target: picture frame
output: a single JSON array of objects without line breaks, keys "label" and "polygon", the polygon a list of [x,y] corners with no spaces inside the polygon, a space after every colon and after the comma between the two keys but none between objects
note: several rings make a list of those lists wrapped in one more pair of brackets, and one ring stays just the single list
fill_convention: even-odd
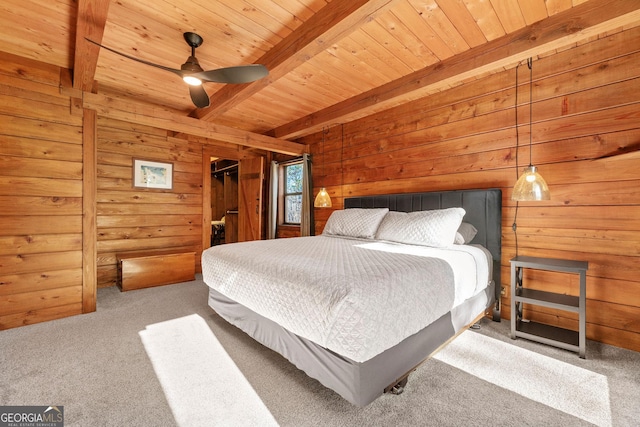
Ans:
[{"label": "picture frame", "polygon": [[140,159],[133,159],[133,186],[139,188],[144,188],[170,190],[173,188],[173,163],[165,162],[159,162]]}]

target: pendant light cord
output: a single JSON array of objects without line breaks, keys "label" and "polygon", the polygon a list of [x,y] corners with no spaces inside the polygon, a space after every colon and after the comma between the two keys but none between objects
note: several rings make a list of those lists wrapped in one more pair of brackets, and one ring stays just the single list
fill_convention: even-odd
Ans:
[{"label": "pendant light cord", "polygon": [[341,179],[341,194],[343,205],[344,207],[344,168],[343,164],[344,148],[344,123],[342,123],[341,126],[341,155],[340,159]]},{"label": "pendant light cord", "polygon": [[[325,166],[325,128],[323,125],[322,130],[322,171],[321,169],[322,184],[326,183],[325,182],[324,172]],[[320,188],[324,188],[324,184],[323,186]]]},{"label": "pendant light cord", "polygon": [[533,101],[532,96],[532,59],[530,56],[527,60],[527,65],[529,69],[529,75],[530,79],[529,90],[530,90],[529,97],[529,155],[530,153],[529,160],[529,166],[533,166],[532,159],[532,105]]},{"label": "pendant light cord", "polygon": [[[516,162],[516,182],[519,177],[519,160],[518,156],[519,150],[519,135],[518,112],[518,101],[519,85],[518,72],[519,68],[522,64],[522,61],[517,64],[515,71],[516,75],[515,94],[515,119],[516,141],[516,156],[515,154]],[[518,256],[518,246],[517,223],[517,219],[519,204],[518,200],[516,203],[514,216],[514,219],[512,225],[512,229],[514,233],[515,241],[515,255]],[[531,70],[530,62],[530,58],[526,61]],[[531,150],[530,153],[531,156]]]},{"label": "pendant light cord", "polygon": [[516,65],[515,72],[516,76],[515,77],[515,109],[514,107],[515,115],[515,121],[516,143],[516,150],[515,154],[516,166],[516,181],[519,177],[519,133],[518,110],[518,97],[519,89],[518,68],[522,65],[522,61]]}]

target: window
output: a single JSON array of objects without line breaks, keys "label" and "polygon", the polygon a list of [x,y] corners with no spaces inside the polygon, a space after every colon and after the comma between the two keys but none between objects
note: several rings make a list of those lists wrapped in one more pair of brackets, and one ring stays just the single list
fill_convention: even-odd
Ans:
[{"label": "window", "polygon": [[295,224],[299,225],[301,221],[302,198],[303,180],[303,167],[302,163],[295,163],[284,166],[284,190],[283,194],[284,198],[284,224]]}]

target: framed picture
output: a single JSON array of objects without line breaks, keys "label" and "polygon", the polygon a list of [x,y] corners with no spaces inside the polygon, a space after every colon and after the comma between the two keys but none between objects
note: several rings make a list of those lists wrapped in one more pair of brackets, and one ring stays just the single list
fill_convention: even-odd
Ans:
[{"label": "framed picture", "polygon": [[133,160],[133,186],[135,187],[159,189],[172,189],[173,185],[173,164],[136,159]]}]

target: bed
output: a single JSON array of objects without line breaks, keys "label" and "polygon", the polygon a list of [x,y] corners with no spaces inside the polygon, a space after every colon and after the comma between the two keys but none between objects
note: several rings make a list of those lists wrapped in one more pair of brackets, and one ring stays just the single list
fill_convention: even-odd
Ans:
[{"label": "bed", "polygon": [[279,353],[303,371],[357,406],[365,406],[387,391],[401,390],[411,372],[431,354],[490,310],[494,320],[500,319],[501,193],[499,189],[483,189],[345,198],[345,210],[333,212],[321,236],[236,243],[208,248],[202,255],[203,277],[209,288],[208,304],[223,318],[266,346]]}]

